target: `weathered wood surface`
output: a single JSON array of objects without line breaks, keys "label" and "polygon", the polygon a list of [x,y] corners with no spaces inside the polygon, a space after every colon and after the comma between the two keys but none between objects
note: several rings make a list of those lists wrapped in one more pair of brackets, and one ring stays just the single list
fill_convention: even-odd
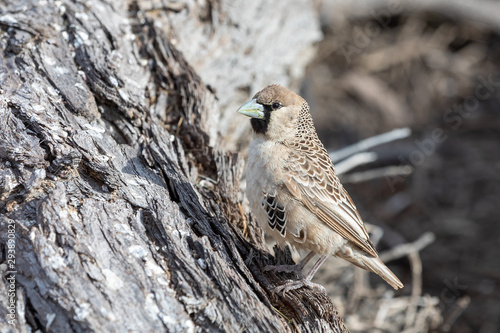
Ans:
[{"label": "weathered wood surface", "polygon": [[[312,4],[302,0],[282,13],[263,0],[243,13],[246,21],[234,22],[238,6],[250,6],[243,1],[217,1],[173,3],[155,7],[150,2],[97,1],[2,1],[0,9],[0,227],[1,234],[0,331],[80,332],[84,331],[253,332],[340,332],[346,330],[327,295],[305,289],[292,292],[286,297],[271,294],[270,287],[291,276],[262,273],[262,266],[276,263],[263,244],[262,234],[250,217],[242,215],[239,205],[239,182],[243,164],[238,155],[221,149],[239,138],[219,139],[217,129],[229,129],[229,105],[238,103],[255,89],[252,78],[259,84],[269,79],[266,68],[259,68],[271,54],[279,54],[283,44],[267,43],[259,37],[278,38],[279,24],[274,22],[269,36],[261,36],[263,20],[269,18],[280,22],[304,15],[312,17]],[[255,65],[244,55],[251,51],[240,47],[223,49],[227,56],[216,58],[217,44],[208,46],[212,53],[201,54],[194,70],[190,62],[197,60],[192,46],[189,62],[172,42],[181,47],[189,44],[188,35],[196,33],[193,42],[221,41],[234,35],[240,44],[248,36],[247,45],[260,45],[255,54]],[[288,57],[273,60],[273,70],[282,73],[281,83],[294,77],[285,73],[300,73],[305,63],[299,59],[319,35],[316,22],[309,27],[297,26],[286,33],[288,39],[295,30],[311,30],[314,37],[293,44],[297,49]],[[216,79],[210,89],[196,72],[209,76],[218,59],[244,59],[248,63],[226,83]],[[9,306],[7,275],[16,270],[16,318],[14,326],[8,322]],[[8,225],[15,225],[15,265],[11,268],[7,259]],[[279,255],[281,262],[290,262],[290,255]]]}]

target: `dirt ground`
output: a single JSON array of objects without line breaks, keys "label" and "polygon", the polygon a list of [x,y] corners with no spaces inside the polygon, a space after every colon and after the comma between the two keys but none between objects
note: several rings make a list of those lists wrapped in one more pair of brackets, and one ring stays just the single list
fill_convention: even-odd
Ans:
[{"label": "dirt ground", "polygon": [[[366,222],[382,228],[383,234],[377,246],[381,253],[398,245],[414,241],[429,232],[436,237],[432,243],[419,251],[390,262],[389,266],[405,284],[404,290],[393,293],[374,274],[368,275],[354,270],[333,259],[318,273],[317,280],[326,284],[349,328],[355,332],[370,329],[382,332],[399,331],[403,326],[407,331],[500,332],[500,262],[498,214],[500,203],[500,37],[497,30],[485,23],[432,11],[400,12],[382,21],[370,14],[352,19],[324,21],[325,40],[320,44],[317,59],[308,69],[301,93],[309,102],[321,138],[331,152],[366,138],[398,128],[409,127],[412,131],[409,137],[383,144],[369,150],[377,153],[377,160],[357,167],[343,176],[345,186],[357,204]],[[398,315],[396,309],[391,313],[387,299],[405,309]],[[398,325],[388,325],[389,321],[401,321]]]}]

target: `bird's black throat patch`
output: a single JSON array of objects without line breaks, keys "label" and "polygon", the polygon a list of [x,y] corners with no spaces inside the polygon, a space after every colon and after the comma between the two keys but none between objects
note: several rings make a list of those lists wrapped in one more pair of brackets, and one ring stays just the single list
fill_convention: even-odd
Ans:
[{"label": "bird's black throat patch", "polygon": [[268,125],[269,123],[264,119],[251,118],[251,125],[253,129],[256,133],[263,134],[266,132],[267,132]]},{"label": "bird's black throat patch", "polygon": [[253,129],[256,133],[263,134],[267,132],[271,116],[272,109],[270,105],[263,105],[264,107],[264,119],[252,118],[251,121],[251,125]]}]

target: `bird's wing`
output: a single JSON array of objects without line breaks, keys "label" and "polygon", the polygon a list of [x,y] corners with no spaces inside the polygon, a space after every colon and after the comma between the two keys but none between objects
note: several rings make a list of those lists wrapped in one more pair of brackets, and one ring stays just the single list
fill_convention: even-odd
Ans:
[{"label": "bird's wing", "polygon": [[264,199],[262,202],[262,207],[265,211],[267,215],[269,227],[278,231],[284,238],[286,234],[286,221],[287,223],[285,208],[278,201],[276,195],[272,195],[264,192]]},{"label": "bird's wing", "polygon": [[291,149],[286,169],[287,179],[285,186],[296,199],[300,201],[323,222],[340,235],[374,257],[378,254],[370,240],[364,224],[352,200],[340,182],[334,170],[333,164],[327,152],[318,139],[318,145],[309,145],[300,149]]}]

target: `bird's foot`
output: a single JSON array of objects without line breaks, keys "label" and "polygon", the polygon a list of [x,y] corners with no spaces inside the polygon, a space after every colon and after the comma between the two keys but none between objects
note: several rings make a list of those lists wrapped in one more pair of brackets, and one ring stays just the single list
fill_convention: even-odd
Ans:
[{"label": "bird's foot", "polygon": [[282,292],[283,295],[289,291],[298,289],[303,287],[307,287],[311,289],[316,289],[326,294],[326,290],[322,285],[311,282],[309,279],[305,278],[302,279],[298,280],[288,280],[283,284],[274,288],[273,291],[274,293],[278,293]]},{"label": "bird's foot", "polygon": [[304,268],[300,265],[268,265],[263,268],[264,271],[282,272],[291,273],[295,273],[301,277],[302,279],[303,277],[302,268]]}]

